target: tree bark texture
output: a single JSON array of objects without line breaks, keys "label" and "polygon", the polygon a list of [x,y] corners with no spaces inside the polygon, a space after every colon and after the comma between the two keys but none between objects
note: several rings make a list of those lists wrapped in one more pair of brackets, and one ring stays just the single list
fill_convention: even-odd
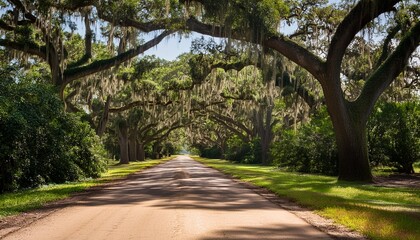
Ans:
[{"label": "tree bark texture", "polygon": [[339,156],[339,180],[354,181],[363,181],[368,182],[372,181],[371,169],[369,164],[367,142],[366,128],[367,116],[368,113],[364,112],[360,112],[358,107],[353,103],[347,101],[344,97],[338,80],[334,81],[330,79],[327,84],[322,85],[325,96],[326,105],[333,124]]},{"label": "tree bark texture", "polygon": [[129,140],[129,161],[136,161],[137,159],[137,131],[133,129],[130,129]]},{"label": "tree bark texture", "polygon": [[145,152],[143,143],[138,142],[137,145],[137,160],[140,161],[144,161],[145,159]]},{"label": "tree bark texture", "polygon": [[339,156],[339,180],[372,182],[372,176],[369,162],[366,129],[366,123],[361,123],[350,117],[343,118],[343,119],[334,123],[334,125]]},{"label": "tree bark texture", "polygon": [[101,137],[104,133],[106,129],[106,126],[108,122],[109,118],[109,108],[111,100],[111,98],[109,95],[106,100],[103,112],[96,131],[98,136]]},{"label": "tree bark texture", "polygon": [[273,138],[272,125],[271,126],[272,120],[272,111],[274,106],[272,105],[270,106],[264,106],[266,107],[260,106],[259,110],[254,112],[254,127],[256,128],[256,132],[259,139],[261,150],[260,156],[261,158],[261,163],[264,165],[270,165],[272,160],[269,153],[270,146]]},{"label": "tree bark texture", "polygon": [[128,153],[129,148],[128,131],[128,127],[126,126],[119,126],[118,129],[119,138],[120,152],[120,164],[128,164],[129,162],[129,151]]}]

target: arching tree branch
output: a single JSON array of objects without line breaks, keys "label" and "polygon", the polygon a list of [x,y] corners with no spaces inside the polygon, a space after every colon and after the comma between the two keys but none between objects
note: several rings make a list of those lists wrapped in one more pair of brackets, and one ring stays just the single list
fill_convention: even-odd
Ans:
[{"label": "arching tree branch", "polygon": [[383,43],[381,56],[379,58],[377,63],[376,64],[376,68],[378,68],[386,59],[389,56],[390,46],[389,46],[392,40],[395,36],[401,29],[401,25],[399,24],[398,24],[392,28],[389,32]]},{"label": "arching tree branch", "polygon": [[420,21],[414,25],[402,40],[394,51],[367,80],[363,89],[357,101],[361,107],[365,112],[370,113],[371,109],[372,109],[374,104],[380,95],[391,83],[404,69],[410,56],[416,49],[419,45],[420,39]]},{"label": "arching tree branch", "polygon": [[271,48],[277,51],[299,65],[305,69],[318,79],[321,79],[322,74],[325,72],[325,65],[323,61],[318,57],[308,50],[291,40],[285,37],[273,37],[263,42],[264,46]]},{"label": "arching tree branch", "polygon": [[0,39],[0,46],[5,46],[3,47],[9,48],[31,54],[31,55],[35,55],[45,60],[47,59],[46,54],[46,47],[44,46],[40,46],[36,44],[31,42],[27,42],[23,43],[15,42],[5,39]]},{"label": "arching tree branch", "polygon": [[15,27],[12,26],[8,24],[7,23],[0,19],[0,28],[7,31],[11,31],[15,30]]},{"label": "arching tree branch", "polygon": [[402,0],[360,0],[357,4],[346,16],[342,22],[339,25],[332,39],[327,56],[327,63],[328,73],[337,77],[334,79],[339,79],[341,62],[348,46],[354,38],[356,34],[370,22],[381,14],[387,12],[394,10],[394,5]]},{"label": "arching tree branch", "polygon": [[135,48],[127,51],[114,57],[108,59],[95,61],[88,65],[75,68],[67,69],[64,71],[65,81],[62,87],[63,88],[68,84],[73,81],[80,78],[102,71],[111,68],[116,65],[120,64],[138,55],[155,46],[161,42],[165,37],[173,33],[172,31],[165,31],[155,38],[147,42],[146,43]]},{"label": "arching tree branch", "polygon": [[37,20],[37,16],[36,18],[32,13],[30,13],[22,2],[18,0],[7,0],[17,8],[22,11],[24,16],[33,23]]},{"label": "arching tree branch", "polygon": [[248,136],[252,136],[252,130],[249,129],[243,124],[239,121],[236,121],[229,117],[219,114],[218,113],[214,111],[208,110],[212,117],[216,118],[219,122],[226,122],[231,124],[244,131]]},{"label": "arching tree branch", "polygon": [[70,63],[68,66],[69,69],[72,68],[85,64],[88,60],[92,58],[92,41],[93,33],[90,26],[90,22],[89,15],[90,11],[86,11],[84,14],[85,34],[85,40],[84,38],[85,44],[85,52],[81,58],[77,61],[73,63]]},{"label": "arching tree branch", "polygon": [[113,108],[109,109],[109,112],[114,113],[122,112],[130,109],[135,107],[147,105],[156,105],[167,106],[173,103],[173,101],[162,102],[158,101],[134,101],[124,106],[117,108]]}]

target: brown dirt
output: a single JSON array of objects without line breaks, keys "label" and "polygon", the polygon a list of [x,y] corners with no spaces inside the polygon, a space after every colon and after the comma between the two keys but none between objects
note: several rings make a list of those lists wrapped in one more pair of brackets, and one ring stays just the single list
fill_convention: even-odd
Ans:
[{"label": "brown dirt", "polygon": [[395,187],[400,187],[411,188],[420,189],[420,176],[419,172],[414,174],[395,174],[385,177],[375,177],[374,180],[374,186]]}]

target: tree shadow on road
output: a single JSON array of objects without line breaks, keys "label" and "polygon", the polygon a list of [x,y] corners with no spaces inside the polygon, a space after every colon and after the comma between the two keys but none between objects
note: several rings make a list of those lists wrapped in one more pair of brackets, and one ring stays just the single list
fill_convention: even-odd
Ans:
[{"label": "tree shadow on road", "polygon": [[216,231],[210,232],[208,236],[200,238],[198,239],[203,240],[226,239],[235,239],[239,240],[244,239],[258,239],[263,240],[286,239],[332,239],[320,233],[314,232],[314,228],[310,226],[304,227],[300,225],[298,226],[291,224],[279,224],[275,225],[256,227],[239,227],[228,229],[221,229]]},{"label": "tree shadow on road", "polygon": [[125,182],[102,189],[87,196],[74,204],[80,206],[89,206],[139,204],[143,202],[161,200],[152,206],[156,207],[170,209],[199,209],[229,211],[240,211],[252,209],[274,209],[278,207],[255,194],[255,193],[227,178],[222,174],[212,169],[206,168],[199,164],[188,161],[188,165],[182,168],[170,162],[132,177]]}]

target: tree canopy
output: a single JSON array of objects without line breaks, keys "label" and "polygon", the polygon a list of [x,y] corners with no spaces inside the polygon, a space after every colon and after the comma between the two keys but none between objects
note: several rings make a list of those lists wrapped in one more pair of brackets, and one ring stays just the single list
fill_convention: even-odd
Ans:
[{"label": "tree canopy", "polygon": [[[211,123],[201,126],[208,131],[219,130],[208,136],[200,136],[199,131],[194,134],[197,142],[206,143],[225,138],[220,129],[227,129],[244,141],[256,139],[254,149],[259,149],[263,164],[270,163],[269,151],[272,141],[281,141],[274,132],[292,124],[296,133],[298,124],[305,124],[320,105],[325,105],[332,124],[338,155],[338,175],[341,180],[372,181],[369,160],[367,123],[376,103],[380,97],[401,101],[418,98],[419,76],[419,54],[417,49],[420,39],[419,7],[416,1],[386,0],[344,1],[332,4],[325,0],[296,1],[292,0],[236,0],[210,1],[206,0],[186,1],[182,0],[142,1],[125,0],[119,1],[84,0],[80,1],[47,1],[1,0],[0,4],[2,8],[0,22],[0,43],[8,60],[20,62],[22,68],[48,77],[47,82],[52,83],[69,111],[88,112],[90,124],[102,135],[110,121],[119,138],[120,152],[127,159],[144,159],[142,145],[162,139],[175,129],[194,125],[201,129],[196,119],[211,119]],[[192,32],[222,39],[220,43],[197,39],[189,53],[172,62],[141,56],[148,48],[159,47],[162,40],[175,34],[188,35]],[[130,148],[130,134],[134,136]]]}]

